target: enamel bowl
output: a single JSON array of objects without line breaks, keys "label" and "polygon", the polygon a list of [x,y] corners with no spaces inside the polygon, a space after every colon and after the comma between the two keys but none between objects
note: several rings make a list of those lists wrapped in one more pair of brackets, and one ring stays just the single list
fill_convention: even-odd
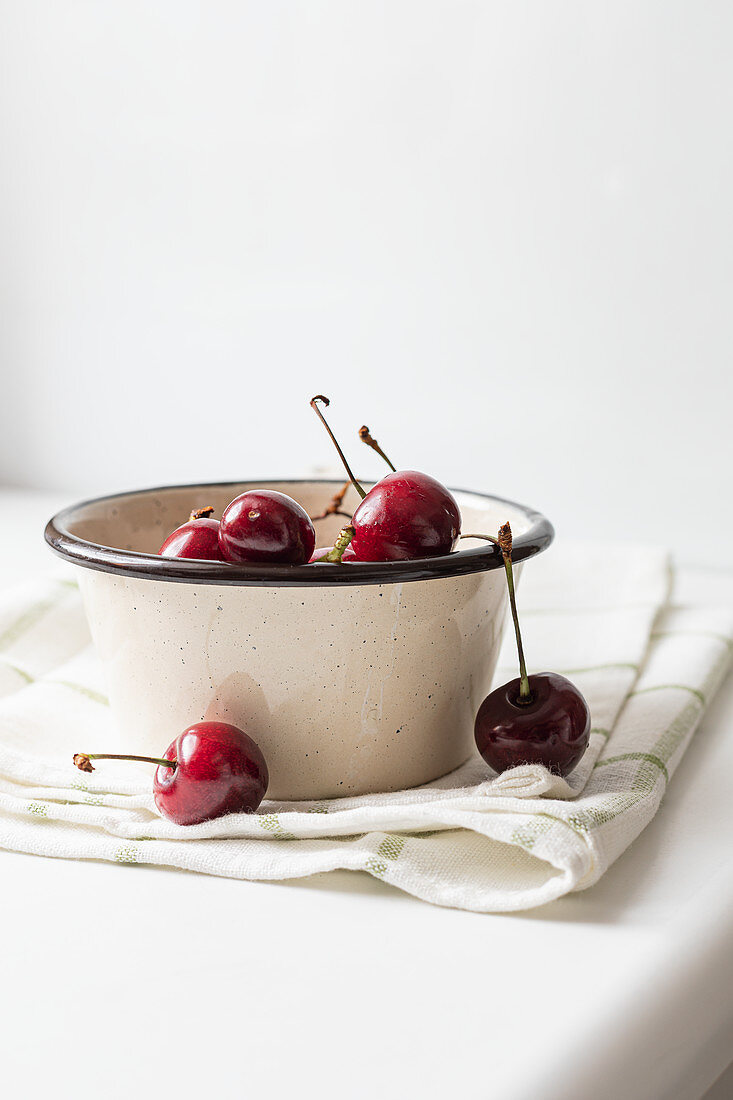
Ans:
[{"label": "enamel bowl", "polygon": [[[117,740],[105,750],[159,755],[187,725],[206,719],[226,720],[243,728],[260,744],[270,772],[269,797],[280,800],[323,799],[422,785],[456,768],[473,753],[473,718],[491,686],[507,610],[506,584],[500,553],[489,543],[464,539],[453,554],[418,561],[332,565],[236,565],[156,556],[166,536],[195,509],[213,504],[217,517],[234,497],[249,488],[268,486],[297,498],[312,515],[321,512],[341,485],[340,481],[304,481],[227,483],[167,487],[108,496],[75,505],[58,513],[46,526],[46,542],[76,567],[94,644],[104,665]],[[548,547],[554,534],[550,523],[533,509],[479,493],[454,490],[463,517],[462,531],[494,533],[508,519],[514,534],[514,561],[519,563]],[[319,546],[332,544],[344,520],[333,516],[316,523]],[[352,489],[343,506],[351,512],[359,501]]]}]

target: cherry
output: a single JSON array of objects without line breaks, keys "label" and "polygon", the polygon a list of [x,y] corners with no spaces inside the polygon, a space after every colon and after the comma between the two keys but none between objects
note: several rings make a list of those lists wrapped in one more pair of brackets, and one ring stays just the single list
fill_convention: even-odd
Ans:
[{"label": "cherry", "polygon": [[588,746],[590,729],[590,712],[584,697],[573,683],[561,675],[547,672],[527,675],[516,604],[511,560],[512,538],[510,525],[506,523],[500,529],[497,543],[503,555],[520,665],[520,677],[492,691],[483,701],[476,716],[474,731],[477,748],[484,759],[497,773],[522,764],[541,764],[554,773],[564,777],[570,773],[580,760]]},{"label": "cherry", "polygon": [[[356,480],[318,405],[319,401],[328,406],[329,400],[322,395],[318,395],[310,401],[334,444],[352,483],[363,499],[352,516],[354,534],[351,546],[358,561],[383,561],[417,559],[450,553],[456,545],[460,532],[461,518],[457,503],[447,488],[430,476],[416,471],[393,471],[379,482],[367,493]],[[371,447],[375,442],[364,427],[359,434]],[[378,452],[392,465],[377,445]]]},{"label": "cherry", "polygon": [[219,544],[219,521],[212,518],[213,507],[205,507],[191,512],[189,520],[171,533],[163,543],[158,553],[162,556],[224,561]]},{"label": "cherry", "polygon": [[105,754],[74,754],[74,763],[80,770],[90,772],[94,770],[91,760],[109,759],[142,761],[158,765],[153,782],[155,804],[162,815],[180,825],[192,825],[233,813],[254,813],[265,796],[269,780],[267,765],[259,748],[253,739],[235,725],[216,721],[203,721],[190,726],[171,743],[161,758],[131,755]]},{"label": "cherry", "polygon": [[519,703],[520,678],[515,679],[490,693],[479,708],[475,724],[475,738],[480,754],[495,771],[501,772],[521,764],[541,764],[560,776],[567,776],[581,759],[588,745],[590,722],[587,704],[580,691],[566,678],[558,674],[546,672],[530,675],[528,679],[532,695],[529,704]]},{"label": "cherry", "polygon": [[308,563],[315,546],[315,529],[309,516],[299,503],[284,493],[268,489],[249,490],[236,498],[224,509],[219,529],[219,545],[224,559],[230,562],[255,562],[301,564]]},{"label": "cherry", "polygon": [[416,471],[400,471],[388,475],[375,485],[357,508],[352,518],[355,533],[351,547],[359,561],[407,560],[448,554],[454,549],[460,532],[461,518],[457,503],[448,490],[434,478]]}]

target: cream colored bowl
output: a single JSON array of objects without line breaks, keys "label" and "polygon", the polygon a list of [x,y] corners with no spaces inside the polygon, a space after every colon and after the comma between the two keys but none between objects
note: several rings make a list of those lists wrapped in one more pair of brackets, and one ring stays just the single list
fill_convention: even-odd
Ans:
[{"label": "cream colored bowl", "polygon": [[[308,566],[240,566],[156,556],[164,537],[196,508],[213,505],[217,516],[238,493],[264,484],[296,497],[312,515],[321,512],[341,483],[329,481],[288,481],[176,486],[103,497],[67,508],[49,521],[45,536],[52,548],[76,566],[93,639],[106,672],[118,743],[102,749],[159,755],[179,732],[195,721],[217,718],[243,727],[260,745],[270,769],[269,797],[282,800],[318,799],[400,789],[428,782],[462,764],[473,751],[473,722],[478,707],[491,686],[508,604],[501,558],[492,545],[464,540],[455,554],[420,561]],[[508,519],[515,534],[514,560],[520,562],[544,549],[554,536],[549,521],[531,509],[479,493],[455,491],[465,531],[494,533]],[[318,546],[332,543],[343,520],[332,518],[317,522]],[[344,501],[348,511],[359,503],[355,496]]]}]

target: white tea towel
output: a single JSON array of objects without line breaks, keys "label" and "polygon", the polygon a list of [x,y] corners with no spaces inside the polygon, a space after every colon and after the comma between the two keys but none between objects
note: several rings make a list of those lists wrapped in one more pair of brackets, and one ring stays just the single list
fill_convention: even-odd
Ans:
[{"label": "white tea towel", "polygon": [[[454,773],[421,789],[312,803],[264,803],[257,815],[235,815],[194,827],[178,827],[155,814],[149,768],[104,764],[92,775],[81,775],[70,762],[74,751],[104,751],[109,715],[100,669],[91,651],[77,587],[68,580],[46,579],[0,599],[0,847],[53,856],[163,865],[237,878],[278,880],[341,868],[365,871],[430,902],[479,911],[508,911],[536,906],[595,882],[652,818],[708,700],[721,680],[730,659],[733,612],[665,606],[671,574],[664,554],[642,549],[565,546],[530,563],[524,571],[519,600],[530,670],[549,669],[569,674],[591,705],[593,730],[588,752],[566,783],[539,767],[518,768],[497,777],[477,755]],[[497,682],[517,675],[512,636],[504,646]]]}]

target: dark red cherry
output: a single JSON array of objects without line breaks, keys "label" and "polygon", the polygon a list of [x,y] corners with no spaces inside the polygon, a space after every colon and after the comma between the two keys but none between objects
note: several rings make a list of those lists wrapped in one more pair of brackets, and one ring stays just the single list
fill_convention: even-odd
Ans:
[{"label": "dark red cherry", "polygon": [[484,760],[498,773],[523,764],[540,764],[559,776],[567,776],[580,760],[588,746],[591,722],[589,708],[580,690],[563,676],[553,673],[527,674],[516,604],[511,556],[512,536],[510,525],[506,523],[500,528],[498,539],[489,539],[498,545],[503,557],[520,665],[520,676],[490,693],[483,701],[476,716],[474,732],[477,747]]},{"label": "dark red cherry", "polygon": [[231,502],[223,512],[219,530],[219,544],[224,558],[230,562],[243,562],[304,564],[309,561],[315,546],[315,529],[306,511],[292,498],[278,491],[267,489],[256,489],[244,493]]},{"label": "dark red cherry", "polygon": [[266,762],[256,742],[238,727],[224,722],[205,721],[190,726],[174,740],[163,755],[163,759],[176,762],[175,768],[159,765],[154,778],[155,803],[163,815],[181,825],[194,824],[232,813],[250,813],[256,810],[264,797],[269,780]]},{"label": "dark red cherry", "polygon": [[359,431],[360,438],[382,456],[393,470],[367,493],[355,478],[339,445],[317,403],[328,406],[329,402],[322,394],[311,399],[311,404],[325,427],[343,463],[350,480],[363,499],[350,520],[355,532],[351,545],[358,561],[383,561],[417,559],[450,553],[454,548],[460,535],[461,517],[457,503],[448,489],[431,476],[415,471],[397,471],[364,425]]},{"label": "dark red cherry", "polygon": [[500,772],[521,764],[541,764],[560,776],[567,776],[581,759],[588,745],[590,726],[590,716],[585,698],[573,683],[559,674],[545,672],[529,675],[528,681],[532,702],[523,704],[519,702],[520,678],[515,679],[491,692],[481,704],[475,722],[475,740],[481,756],[495,771]]},{"label": "dark red cherry", "polygon": [[192,511],[189,520],[175,530],[166,539],[158,552],[162,556],[224,561],[219,544],[219,521],[211,518],[214,508],[208,507]]},{"label": "dark red cherry", "polygon": [[383,561],[416,559],[446,554],[453,550],[460,534],[461,518],[458,506],[453,496],[440,482],[428,475],[414,471],[397,471],[386,476],[368,492],[353,514],[352,521],[355,531],[351,546],[358,561]]},{"label": "dark red cherry", "polygon": [[190,726],[173,741],[161,758],[106,754],[76,754],[73,761],[82,771],[94,771],[91,760],[102,759],[135,760],[158,764],[153,784],[155,803],[162,815],[180,825],[192,825],[233,813],[251,813],[256,811],[265,795],[269,780],[267,765],[257,743],[237,726],[217,721],[205,721]]}]

